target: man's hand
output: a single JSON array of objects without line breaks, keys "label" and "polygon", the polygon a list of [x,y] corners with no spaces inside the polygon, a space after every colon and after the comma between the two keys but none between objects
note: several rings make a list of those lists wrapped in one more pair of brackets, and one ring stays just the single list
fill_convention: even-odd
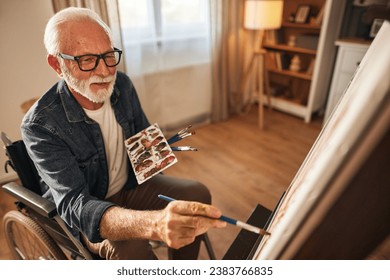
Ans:
[{"label": "man's hand", "polygon": [[226,226],[226,222],[217,219],[221,216],[220,210],[213,206],[197,202],[179,201],[173,201],[161,212],[162,218],[156,222],[156,233],[159,239],[165,242],[170,248],[178,249],[193,242],[197,236],[203,234],[210,228],[222,228]]},{"label": "man's hand", "polygon": [[102,217],[100,224],[100,233],[103,238],[116,241],[121,240],[127,240],[131,238],[136,238],[156,240],[160,240],[164,242],[171,248],[177,249],[192,243],[198,235],[205,233],[210,228],[222,228],[226,226],[226,222],[219,220],[222,211],[213,206],[196,202],[182,201],[178,200],[169,203],[167,207],[163,210],[145,211],[126,209],[116,206],[111,207],[107,209]]}]

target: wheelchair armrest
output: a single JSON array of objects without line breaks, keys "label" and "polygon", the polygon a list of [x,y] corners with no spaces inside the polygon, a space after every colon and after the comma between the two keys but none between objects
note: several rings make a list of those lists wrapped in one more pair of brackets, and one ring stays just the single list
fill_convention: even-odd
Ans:
[{"label": "wheelchair armrest", "polygon": [[14,197],[19,201],[28,207],[35,211],[41,215],[49,218],[53,218],[57,213],[56,207],[54,203],[46,199],[26,188],[14,182],[10,182],[2,186],[5,191]]}]

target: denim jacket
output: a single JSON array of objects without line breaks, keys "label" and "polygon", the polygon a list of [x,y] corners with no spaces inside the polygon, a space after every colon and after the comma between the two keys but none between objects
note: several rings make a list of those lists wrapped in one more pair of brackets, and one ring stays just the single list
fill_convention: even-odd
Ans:
[{"label": "denim jacket", "polygon": [[[103,138],[98,124],[89,118],[69,90],[65,82],[61,80],[39,99],[24,117],[21,127],[22,137],[26,145],[27,150],[35,165],[41,178],[41,187],[43,196],[54,202],[58,212],[76,237],[81,232],[85,234],[91,242],[98,242],[102,241],[99,229],[99,224],[104,211],[114,204],[103,200],[108,190],[108,171]],[[110,100],[117,120],[123,129],[125,139],[148,127],[149,123],[142,109],[135,89],[131,81],[125,74],[118,72],[114,90]],[[137,186],[137,182],[131,169],[125,188],[132,188]]]}]

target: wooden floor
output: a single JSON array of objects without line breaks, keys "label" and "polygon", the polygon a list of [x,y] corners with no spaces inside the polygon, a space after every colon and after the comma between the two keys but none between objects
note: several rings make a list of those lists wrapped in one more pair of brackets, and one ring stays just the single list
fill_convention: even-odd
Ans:
[{"label": "wooden floor", "polygon": [[[265,120],[265,130],[259,130],[257,124],[257,112],[254,107],[250,113],[233,117],[225,122],[203,126],[196,128],[196,135],[183,140],[179,145],[192,145],[200,150],[196,152],[177,152],[178,163],[167,170],[166,174],[199,180],[210,188],[213,198],[213,205],[219,207],[225,215],[241,220],[246,220],[255,206],[259,204],[272,210],[281,194],[289,185],[321,129],[322,119],[314,119],[311,123],[307,124],[301,119],[275,111],[266,111]],[[217,259],[221,259],[240,230],[233,226],[228,225],[226,229],[210,230],[209,234]],[[7,211],[14,208],[13,199],[2,191],[0,191],[0,217],[2,218]],[[1,224],[0,243],[0,259],[11,259],[10,255],[4,239],[3,229]],[[208,259],[203,248],[199,259]]]},{"label": "wooden floor", "polygon": [[[264,131],[258,128],[256,107],[250,113],[234,117],[223,123],[213,124],[196,129],[196,135],[184,140],[181,144],[187,144],[198,148],[199,152],[187,152],[177,153],[178,163],[166,171],[167,174],[195,179],[200,181],[209,187],[213,196],[213,204],[221,209],[224,215],[246,221],[257,204],[272,210],[282,194],[287,188],[321,130],[322,119],[314,119],[312,123],[307,124],[301,119],[275,111],[266,111],[265,126]],[[212,230],[208,233],[218,260],[221,259],[239,232],[238,228],[229,225],[224,229]],[[200,258],[207,259],[207,255],[202,252]]]}]

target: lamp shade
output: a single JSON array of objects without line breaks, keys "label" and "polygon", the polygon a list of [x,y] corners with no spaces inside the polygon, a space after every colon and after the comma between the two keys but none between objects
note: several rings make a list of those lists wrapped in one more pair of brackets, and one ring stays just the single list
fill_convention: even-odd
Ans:
[{"label": "lamp shade", "polygon": [[247,0],[245,3],[245,15],[244,24],[245,28],[257,30],[258,29],[275,29],[280,28],[282,20],[283,4],[283,0]]}]

